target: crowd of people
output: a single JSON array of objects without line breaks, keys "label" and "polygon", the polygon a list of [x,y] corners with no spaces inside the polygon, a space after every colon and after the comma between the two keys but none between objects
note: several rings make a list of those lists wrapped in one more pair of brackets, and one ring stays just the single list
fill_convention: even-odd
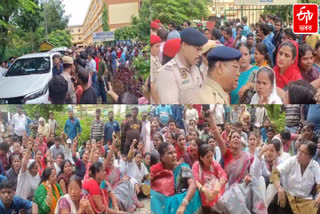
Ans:
[{"label": "crowd of people", "polygon": [[[147,58],[147,55],[144,49],[145,45],[138,43],[132,47],[125,44],[110,47],[100,46],[89,46],[84,49],[78,49],[67,51],[67,55],[62,57],[59,55],[54,56],[53,78],[49,83],[49,97],[52,104],[98,104],[98,98],[101,97],[101,104],[107,104],[107,94],[111,97],[114,103],[123,104],[148,104],[150,87],[148,87],[148,80],[146,80],[143,95],[143,97],[138,97],[136,94],[126,91],[121,94],[117,94],[112,88],[113,76],[121,71],[125,68],[130,70],[133,62],[134,58],[139,57]],[[130,77],[126,77],[127,81]],[[57,89],[56,85],[60,85]]]},{"label": "crowd of people", "polygon": [[160,19],[156,19],[151,22],[151,83],[152,89],[151,95],[153,104],[192,104],[196,103],[205,104],[312,104],[318,103],[320,83],[319,77],[320,67],[320,34],[300,35],[293,33],[292,26],[288,26],[282,19],[274,15],[260,15],[259,23],[248,25],[248,20],[245,16],[239,19],[225,21],[215,17],[210,17],[207,26],[215,26],[211,29],[207,28],[200,24],[196,25],[187,20],[182,23],[174,23],[162,24]]},{"label": "crowd of people", "polygon": [[258,213],[262,214],[271,213],[293,213],[297,214],[312,213],[316,214],[320,205],[319,189],[320,185],[320,157],[319,153],[320,147],[319,139],[320,123],[318,115],[320,111],[320,105],[306,105],[292,104],[281,106],[281,113],[276,117],[285,119],[285,124],[280,126],[270,119],[268,109],[263,105],[207,105],[196,104],[192,105],[156,105],[151,111],[152,118],[151,123],[151,144],[146,146],[146,150],[151,153],[151,213],[163,214],[174,213],[180,214],[205,213]]},{"label": "crowd of people", "polygon": [[108,122],[102,120],[101,109],[96,109],[91,125],[89,138],[80,142],[82,131],[82,125],[81,118],[74,117],[72,109],[68,113],[69,118],[61,125],[54,118],[55,114],[51,112],[47,122],[36,112],[36,118],[32,121],[19,106],[17,111],[7,123],[0,123],[0,213],[37,213],[68,213],[72,214],[79,213],[112,213],[116,214],[133,213],[139,208],[150,205],[142,203],[141,199],[150,197],[150,154],[145,151],[145,146],[150,140],[150,114],[145,111],[141,113],[141,121],[138,117],[140,109],[133,107],[122,122],[114,120],[113,110],[108,112]]}]

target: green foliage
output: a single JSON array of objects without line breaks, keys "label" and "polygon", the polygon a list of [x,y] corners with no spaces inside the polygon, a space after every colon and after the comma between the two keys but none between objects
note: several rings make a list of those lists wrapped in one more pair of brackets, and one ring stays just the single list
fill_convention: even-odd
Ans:
[{"label": "green foliage", "polygon": [[137,77],[142,76],[144,80],[145,81],[150,75],[150,58],[145,59],[141,57],[137,57],[136,59],[135,57],[132,64],[135,70],[137,71],[136,74]]},{"label": "green foliage", "polygon": [[196,20],[207,19],[209,12],[207,6],[207,0],[178,0],[180,1],[172,0],[152,0],[152,7],[151,12],[152,16],[152,20],[156,19],[160,19],[162,23],[169,24],[170,22],[181,23],[185,20]]},{"label": "green foliage", "polygon": [[134,26],[124,26],[126,27],[119,28],[115,30],[115,40],[128,40],[135,39],[137,36],[137,32]]},{"label": "green foliage", "polygon": [[150,15],[151,5],[151,1],[149,0],[144,0],[143,2],[142,0],[142,5],[139,11],[139,18],[135,17],[132,19],[132,23],[137,33],[137,38],[138,40],[146,42],[148,44],[149,44],[150,34],[150,21],[151,13]]},{"label": "green foliage", "polygon": [[62,0],[46,0],[48,1],[44,3],[40,6],[42,6],[42,10],[41,14],[42,18],[41,19],[44,26],[45,16],[47,21],[48,34],[49,34],[54,31],[59,30],[63,30],[67,28],[69,20],[69,16],[65,16],[64,13],[65,13],[64,6],[62,3]]},{"label": "green foliage", "polygon": [[42,104],[40,105],[23,105],[23,109],[28,113],[29,117],[33,118],[35,114],[35,112],[39,112],[39,115],[45,119],[46,121],[50,118],[49,117],[50,112],[60,112],[64,110],[64,105],[46,105]]},{"label": "green foliage", "polygon": [[70,47],[72,46],[71,37],[70,33],[64,30],[55,30],[57,31],[53,31],[48,37],[48,41],[53,45],[56,47],[60,47],[64,46],[66,47]]},{"label": "green foliage", "polygon": [[102,16],[102,23],[103,31],[105,32],[110,31],[110,28],[108,24],[108,10],[105,4],[104,3],[104,8]]},{"label": "green foliage", "polygon": [[279,133],[284,129],[285,125],[285,112],[281,110],[282,105],[266,105],[264,106],[267,110],[268,117],[272,122],[273,126],[276,131],[276,133]]}]

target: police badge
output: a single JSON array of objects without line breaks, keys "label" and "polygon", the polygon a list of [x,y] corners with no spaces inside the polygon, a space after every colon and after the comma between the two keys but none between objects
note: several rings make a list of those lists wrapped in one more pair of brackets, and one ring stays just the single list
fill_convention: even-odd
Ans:
[{"label": "police badge", "polygon": [[187,71],[184,69],[180,69],[180,74],[182,79],[187,79]]}]

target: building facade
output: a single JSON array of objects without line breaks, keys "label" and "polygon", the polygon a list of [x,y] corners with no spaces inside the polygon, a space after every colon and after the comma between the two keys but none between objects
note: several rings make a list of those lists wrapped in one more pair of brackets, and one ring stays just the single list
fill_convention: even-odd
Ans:
[{"label": "building facade", "polygon": [[72,44],[78,46],[78,47],[82,47],[84,45],[83,42],[83,36],[82,31],[83,33],[82,26],[83,25],[78,25],[74,26],[69,26],[68,29],[71,35],[72,39]]},{"label": "building facade", "polygon": [[[82,26],[74,26],[68,27],[74,40],[72,40],[72,43],[75,44],[89,45],[93,43],[93,33],[99,32],[103,32],[102,23],[102,16],[104,9],[104,5],[108,11],[108,24],[110,28],[110,31],[114,31],[115,29],[130,25],[132,16],[138,16],[139,8],[140,8],[141,0],[91,0],[90,4],[89,6]],[[72,30],[75,30],[74,33],[78,30],[81,30],[81,35],[72,34]]]}]

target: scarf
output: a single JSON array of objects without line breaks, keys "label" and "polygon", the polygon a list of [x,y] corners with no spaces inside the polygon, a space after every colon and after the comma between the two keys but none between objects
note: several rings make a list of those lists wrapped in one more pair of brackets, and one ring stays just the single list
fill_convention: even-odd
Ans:
[{"label": "scarf", "polygon": [[[298,54],[299,56],[298,49],[298,44],[294,41],[290,40],[291,43],[295,45],[296,49],[296,58],[294,64],[293,64],[288,68],[286,70],[282,76],[280,73],[280,69],[278,65],[278,63],[276,60],[276,66],[273,68],[275,72],[276,76],[276,83],[277,87],[282,88],[282,89],[288,85],[291,82],[302,79],[302,77],[300,71],[298,67]],[[278,58],[279,53],[278,51],[277,58]]]},{"label": "scarf", "polygon": [[57,199],[61,198],[60,197],[60,194],[58,189],[55,183],[53,186],[53,193],[54,193],[53,195],[52,192],[49,192],[49,189],[45,183],[44,181],[42,184],[46,190],[48,194],[52,194],[50,207],[50,213],[54,213],[57,203]]}]

